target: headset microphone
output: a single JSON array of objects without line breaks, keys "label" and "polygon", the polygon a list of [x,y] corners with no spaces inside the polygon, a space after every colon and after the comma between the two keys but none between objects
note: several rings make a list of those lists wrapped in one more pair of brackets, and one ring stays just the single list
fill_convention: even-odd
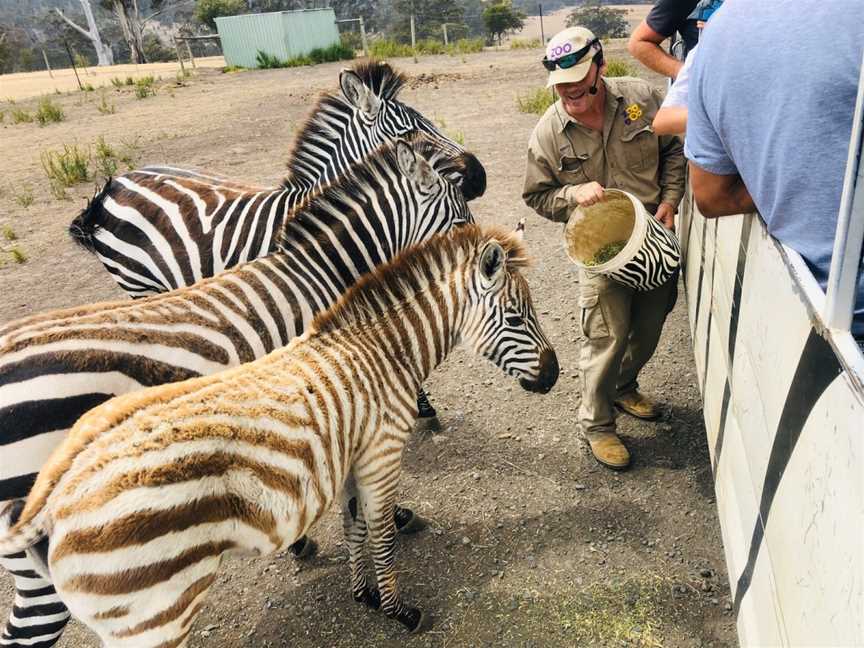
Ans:
[{"label": "headset microphone", "polygon": [[598,91],[597,87],[599,79],[599,66],[595,73],[595,77],[594,81],[592,85],[588,91],[590,95],[596,95]]}]

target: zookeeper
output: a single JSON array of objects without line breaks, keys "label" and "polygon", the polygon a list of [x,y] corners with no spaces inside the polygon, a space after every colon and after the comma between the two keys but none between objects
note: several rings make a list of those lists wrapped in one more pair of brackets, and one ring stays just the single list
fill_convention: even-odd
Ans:
[{"label": "zookeeper", "polygon": [[[650,124],[662,102],[661,92],[641,79],[604,77],[605,67],[601,42],[586,28],[571,27],[555,35],[549,42],[543,64],[549,72],[547,87],[554,87],[559,98],[540,119],[529,140],[523,200],[541,216],[557,222],[566,222],[574,206],[589,206],[603,199],[604,188],[617,188],[633,193],[664,226],[671,228],[685,185],[683,143],[677,136],[656,136]],[[654,419],[661,413],[653,400],[638,391],[638,374],[655,351],[664,322],[677,297],[677,275],[655,290],[637,291],[606,278],[580,271],[579,302],[583,339],[581,351],[582,392],[578,426],[598,462],[612,469],[625,469],[630,463],[630,454],[616,433],[614,406],[637,418]]]}]

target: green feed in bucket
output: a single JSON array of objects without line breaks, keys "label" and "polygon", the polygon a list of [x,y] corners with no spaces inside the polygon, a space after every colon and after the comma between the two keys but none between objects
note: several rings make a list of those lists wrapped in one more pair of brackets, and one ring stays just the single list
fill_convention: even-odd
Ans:
[{"label": "green feed in bucket", "polygon": [[606,244],[598,250],[592,258],[588,259],[583,262],[585,266],[595,266],[603,264],[614,258],[626,246],[627,240],[623,241],[616,241]]}]

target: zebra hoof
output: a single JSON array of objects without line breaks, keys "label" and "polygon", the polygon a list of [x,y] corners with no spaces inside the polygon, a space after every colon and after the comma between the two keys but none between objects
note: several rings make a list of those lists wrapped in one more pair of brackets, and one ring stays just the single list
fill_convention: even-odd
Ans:
[{"label": "zebra hoof", "polygon": [[366,586],[359,594],[354,592],[354,600],[359,603],[361,603],[374,610],[379,610],[381,606],[380,592],[377,589]]},{"label": "zebra hoof", "polygon": [[415,431],[422,433],[430,433],[432,434],[440,432],[442,428],[437,415],[433,414],[434,415],[418,417],[415,421]]},{"label": "zebra hoof", "polygon": [[316,542],[306,536],[305,536],[289,547],[296,560],[304,560],[313,557],[317,552],[318,546]]},{"label": "zebra hoof", "polygon": [[426,528],[427,525],[425,520],[410,509],[398,506],[394,508],[394,520],[398,533],[408,535],[416,533]]},{"label": "zebra hoof", "polygon": [[408,629],[410,633],[415,634],[422,632],[428,629],[429,623],[428,617],[419,609],[405,606],[402,612],[398,614],[395,618]]}]

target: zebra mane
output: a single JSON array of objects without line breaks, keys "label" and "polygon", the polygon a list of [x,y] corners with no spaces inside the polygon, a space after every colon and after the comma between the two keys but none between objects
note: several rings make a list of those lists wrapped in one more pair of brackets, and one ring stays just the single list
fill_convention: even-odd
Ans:
[{"label": "zebra mane", "polygon": [[[316,137],[332,138],[336,134],[327,122],[326,116],[329,108],[340,112],[349,109],[350,105],[339,90],[322,93],[299,128],[289,152],[286,166],[290,169],[294,167],[296,162],[308,144],[315,141]],[[355,73],[367,87],[373,90],[376,95],[383,99],[390,100],[395,99],[407,80],[404,74],[395,70],[386,61],[370,60],[356,63],[349,69]],[[288,186],[287,180],[282,184]]]},{"label": "zebra mane", "polygon": [[477,256],[488,241],[496,240],[501,244],[506,254],[506,267],[509,272],[527,267],[529,262],[524,245],[512,232],[496,227],[483,227],[471,224],[458,227],[445,233],[437,234],[428,240],[405,250],[388,263],[383,264],[364,276],[352,287],[329,309],[318,314],[313,321],[312,329],[319,333],[331,332],[345,326],[371,321],[390,311],[423,290],[445,270]]}]

